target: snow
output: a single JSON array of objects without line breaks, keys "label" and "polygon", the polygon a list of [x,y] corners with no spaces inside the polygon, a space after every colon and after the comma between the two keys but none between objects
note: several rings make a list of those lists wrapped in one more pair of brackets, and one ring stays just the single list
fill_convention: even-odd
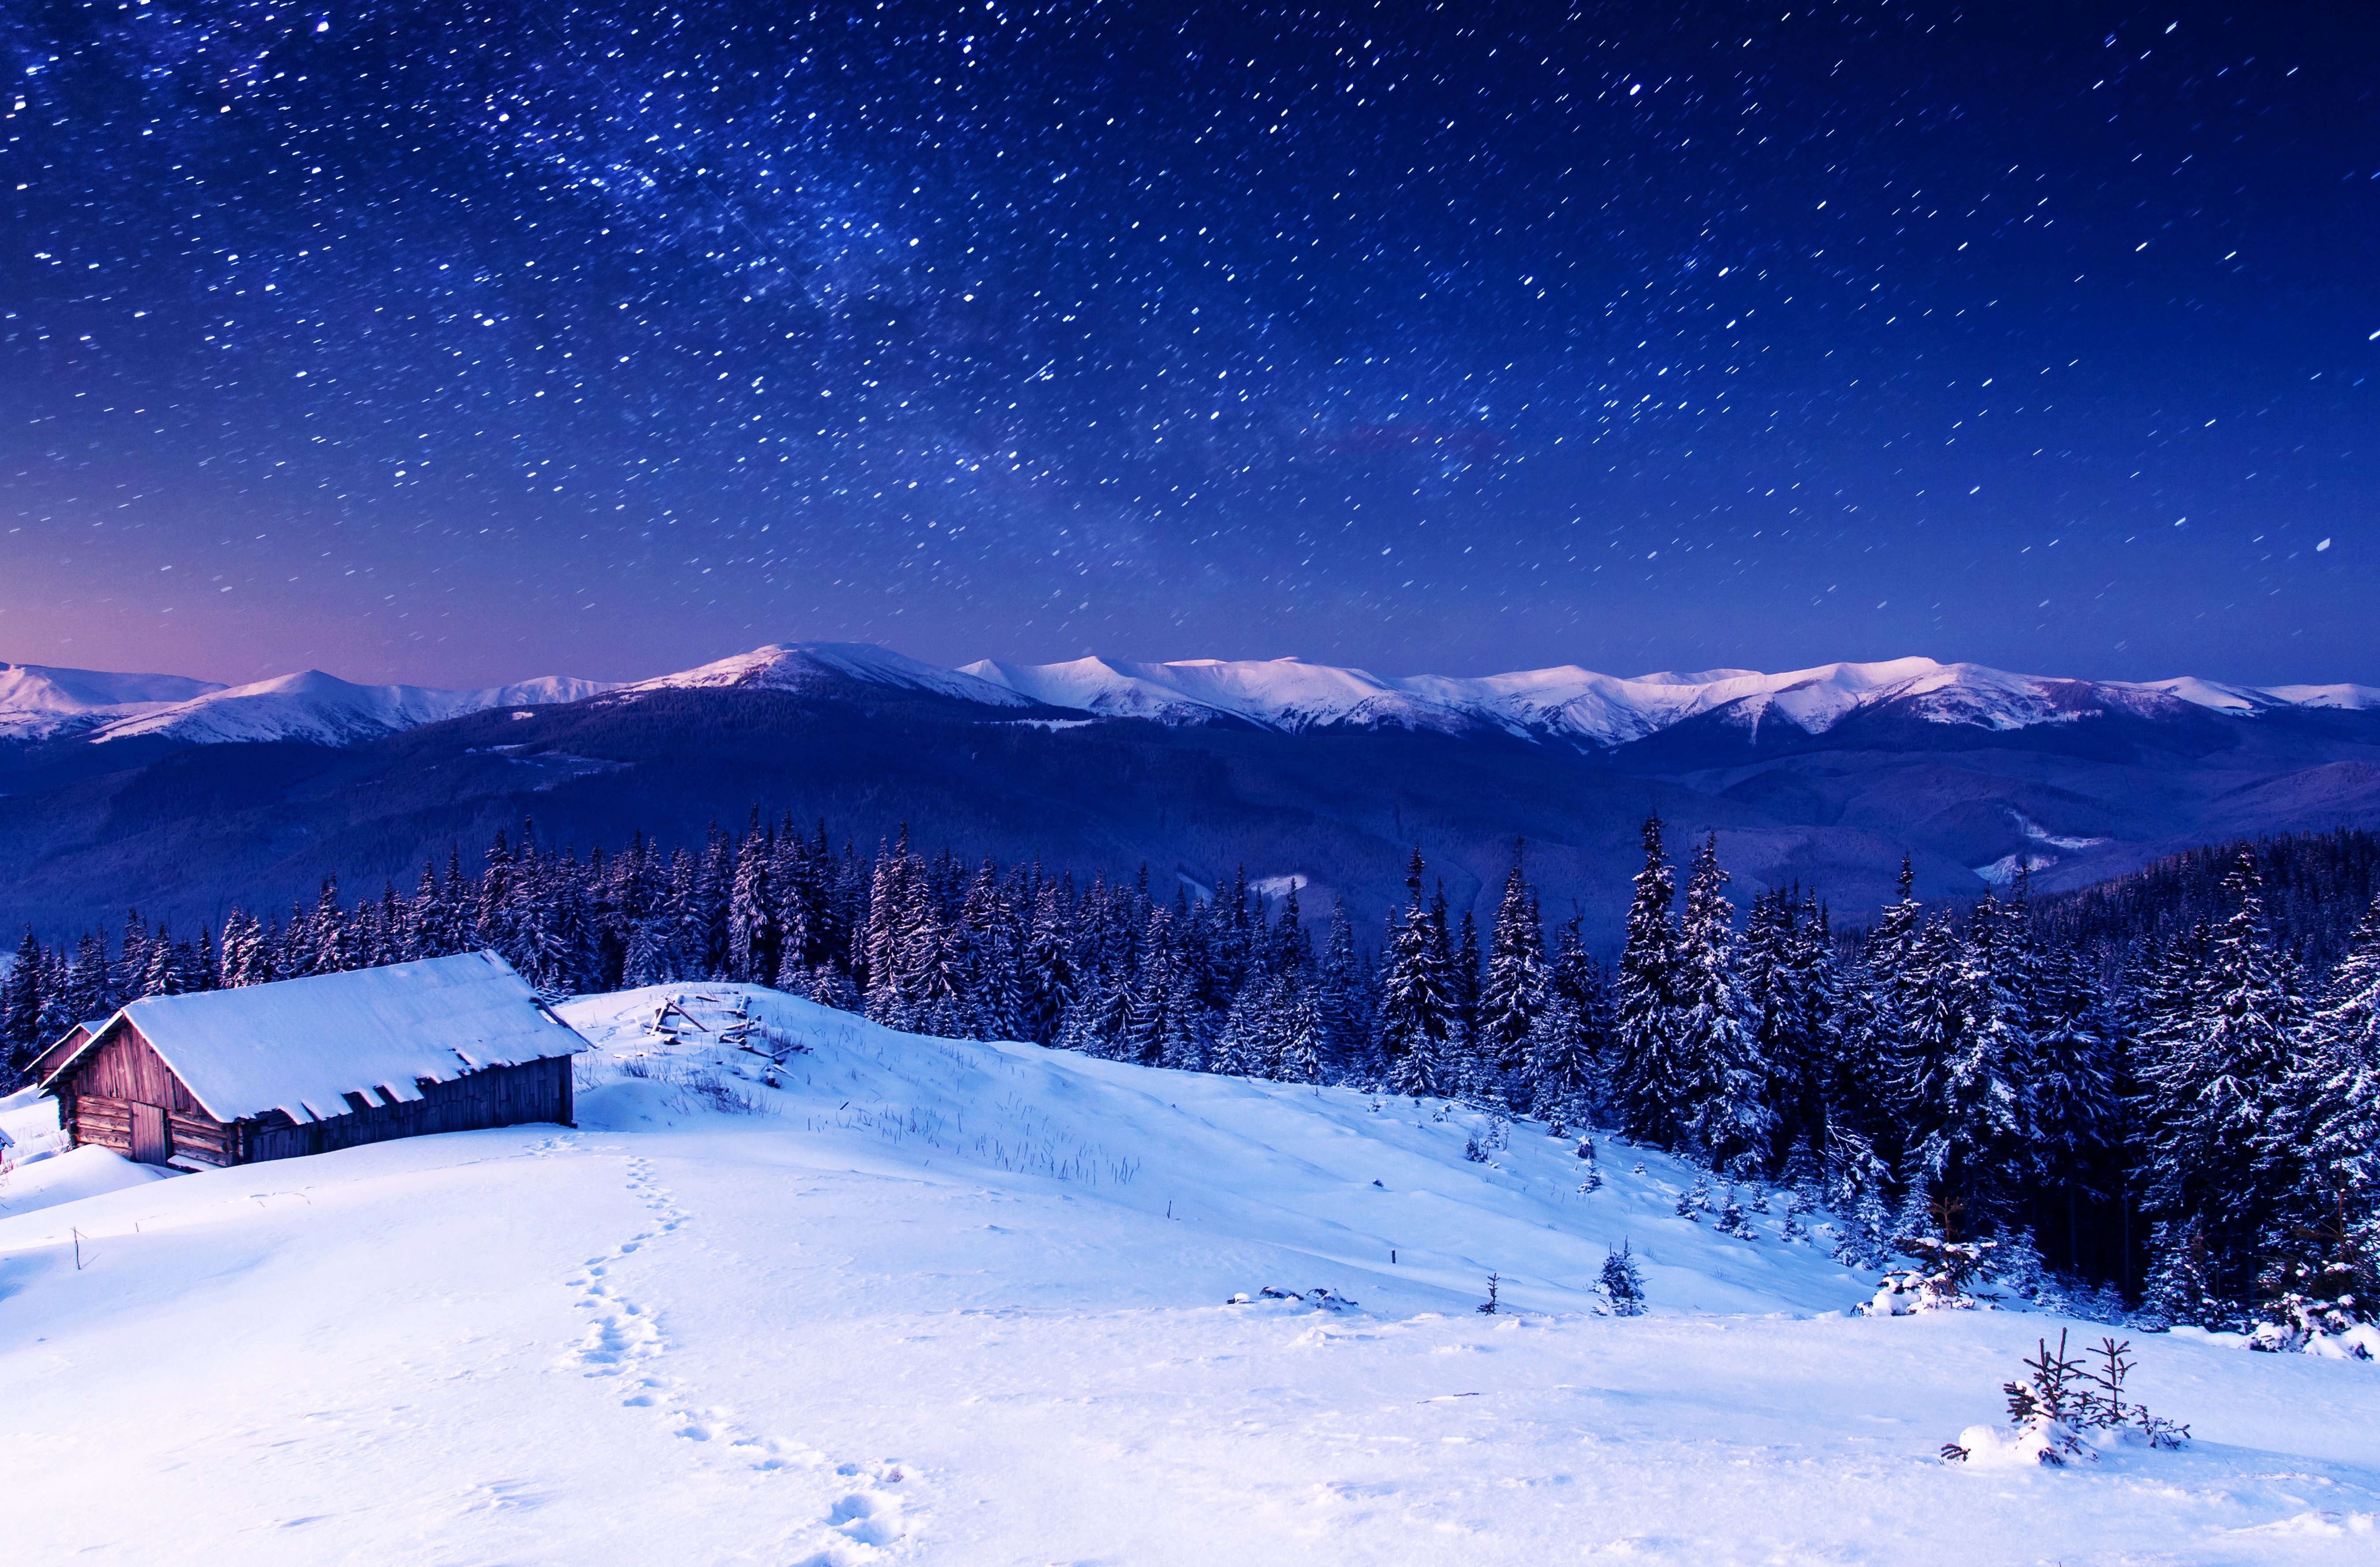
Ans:
[{"label": "snow", "polygon": [[0,662],[0,737],[25,740],[45,738],[63,732],[176,705],[223,688],[214,683],[167,674],[123,674]]},{"label": "snow", "polygon": [[57,1101],[29,1087],[0,1098],[0,1218],[24,1214],[164,1178],[171,1172],[158,1167],[132,1162],[102,1147],[69,1148],[58,1123]]},{"label": "snow", "polygon": [[1172,723],[1212,723],[1223,717],[1290,733],[1336,725],[1392,725],[1458,732],[1482,726],[1524,736],[1562,738],[1608,747],[1641,739],[1695,716],[1722,710],[1749,729],[1775,719],[1809,734],[1824,733],[1856,712],[1887,702],[1904,701],[1922,721],[2009,730],[2073,720],[2095,705],[2155,714],[2180,700],[2247,714],[2278,706],[2380,707],[2380,691],[2356,686],[2230,687],[2195,680],[2139,685],[2038,676],[1914,657],[1875,662],[1841,662],[1774,674],[1731,669],[1617,677],[1571,665],[1474,677],[1389,676],[1286,659],[1261,662],[1197,660],[1156,664],[1093,658],[1040,665],[979,661],[959,672],[1054,706]]},{"label": "snow", "polygon": [[[275,1562],[1194,1563],[1288,1558],[1340,1563],[1626,1561],[2333,1563],[2368,1560],[2380,1503],[2380,1367],[2242,1351],[2184,1334],[2136,1339],[2138,1395],[2197,1432],[2185,1452],[2112,1451],[2067,1470],[1942,1464],[1942,1442],[2000,1415],[1999,1388],[2051,1320],[2017,1311],[1846,1318],[1876,1287],[1754,1214],[1757,1241],[1720,1236],[1670,1211],[1687,1172],[1668,1159],[1602,1141],[1603,1188],[1581,1196],[1572,1145],[1523,1123],[1484,1166],[1461,1156],[1485,1118],[1412,1101],[1123,1066],[1026,1046],[917,1039],[766,991],[677,987],[569,1002],[562,1012],[585,1035],[579,1128],[522,1127],[421,1138],[150,1184],[0,1221],[1,1467],[13,1482],[0,1536],[16,1560],[145,1561],[164,1537],[185,1557]],[[1609,1243],[1626,1236],[1645,1266],[1652,1316],[1598,1318],[1586,1293]],[[670,994],[706,1015],[748,1011],[759,1053],[645,1030]],[[1506,1312],[1475,1313],[1492,1269]]]},{"label": "snow", "polygon": [[2380,708],[2380,688],[2347,684],[2319,685],[2290,685],[2259,687],[2228,685],[2186,676],[2139,685],[2131,689],[2162,694],[2194,705],[2237,716],[2251,717],[2281,706],[2363,711]]},{"label": "snow", "polygon": [[1614,676],[1571,665],[1477,676],[1389,675],[1296,660],[1134,662],[1091,657],[1044,665],[984,660],[950,670],[866,643],[772,643],[696,668],[625,686],[557,676],[471,692],[354,685],[314,670],[232,688],[175,676],[116,674],[0,663],[0,738],[33,739],[85,728],[99,741],[155,734],[195,744],[283,740],[342,746],[489,709],[559,704],[613,692],[745,688],[804,691],[844,680],[931,693],[993,707],[1049,706],[1180,725],[1237,721],[1289,734],[1339,726],[1500,732],[1600,747],[1622,746],[1712,711],[1755,731],[1769,721],[1817,735],[1864,709],[1899,700],[1923,721],[2008,730],[2073,720],[2096,707],[2164,717],[2194,707],[2246,718],[2284,707],[2380,711],[2380,688],[2350,685],[2242,686],[2187,677],[2147,683],[2061,679],[1915,657],[1771,673],[1733,669]]},{"label": "snow", "polygon": [[[471,1071],[574,1053],[585,1043],[539,1005],[531,989],[495,953],[480,953],[192,994],[152,997],[130,1002],[108,1026],[128,1019],[215,1120],[228,1122],[278,1109],[301,1123],[349,1113],[343,1094],[376,1090],[388,1100],[419,1100],[417,1079],[450,1080]],[[97,1048],[108,1035],[104,1028],[85,1049]]]},{"label": "snow", "polygon": [[492,709],[574,702],[615,688],[607,683],[552,676],[481,690],[454,691],[403,686],[359,686],[314,670],[248,685],[212,689],[191,698],[110,723],[92,737],[101,742],[141,735],[162,735],[194,745],[287,740],[338,747]]},{"label": "snow", "polygon": [[932,693],[993,706],[1030,706],[1030,698],[961,671],[946,670],[879,647],[851,643],[805,642],[771,644],[686,671],[633,684],[623,688],[629,695],[661,690],[735,687],[804,691],[837,678]]},{"label": "snow", "polygon": [[159,1166],[135,1163],[104,1148],[84,1146],[40,1160],[18,1163],[0,1175],[0,1218],[25,1214],[168,1178],[171,1172]]}]

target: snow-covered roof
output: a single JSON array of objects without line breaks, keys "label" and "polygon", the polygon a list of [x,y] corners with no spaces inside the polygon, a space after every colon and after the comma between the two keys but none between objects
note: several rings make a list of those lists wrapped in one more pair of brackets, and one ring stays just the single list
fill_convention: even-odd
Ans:
[{"label": "snow-covered roof", "polygon": [[446,1081],[481,1069],[575,1053],[589,1048],[586,1040],[541,1007],[531,989],[496,953],[479,953],[239,988],[135,1001],[109,1020],[94,1039],[50,1073],[45,1087],[128,1020],[212,1117],[225,1123],[280,1109],[300,1123],[349,1113],[344,1094],[373,1090],[403,1101],[421,1099],[416,1079]]}]

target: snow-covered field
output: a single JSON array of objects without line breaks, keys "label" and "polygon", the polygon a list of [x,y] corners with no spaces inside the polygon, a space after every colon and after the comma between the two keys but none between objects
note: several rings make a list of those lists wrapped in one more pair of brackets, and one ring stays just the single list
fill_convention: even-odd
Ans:
[{"label": "snow-covered field", "polygon": [[[1488,1123],[1407,1101],[1127,1067],[1032,1048],[917,1039],[777,995],[719,986],[698,993],[748,1004],[756,1035],[808,1046],[780,1071],[699,1031],[666,1045],[645,1032],[662,992],[595,998],[564,1009],[600,1049],[581,1063],[580,1128],[532,1127],[403,1141],[270,1165],[157,1180],[92,1150],[23,1163],[0,1186],[0,1557],[9,1561],[636,1564],[1350,1562],[2364,1562],[2380,1559],[2380,1368],[2136,1334],[2138,1393],[2197,1434],[2181,1453],[2123,1450],[2065,1472],[1941,1464],[1939,1445],[2001,1409],[1998,1387],[2053,1318],[2009,1310],[1876,1320],[1837,1315],[1873,1288],[1760,1216],[1751,1242],[1675,1216],[1678,1165],[1605,1142],[1602,1189],[1583,1194],[1572,1146],[1524,1123],[1482,1164],[1463,1156]],[[1589,1290],[1609,1244],[1627,1238],[1645,1266],[1653,1316],[1597,1317]],[[0,1106],[21,1157],[42,1152],[43,1107]],[[1345,1310],[1260,1295],[1264,1287],[1352,1296]],[[1493,1269],[1508,1313],[1476,1314]]]}]

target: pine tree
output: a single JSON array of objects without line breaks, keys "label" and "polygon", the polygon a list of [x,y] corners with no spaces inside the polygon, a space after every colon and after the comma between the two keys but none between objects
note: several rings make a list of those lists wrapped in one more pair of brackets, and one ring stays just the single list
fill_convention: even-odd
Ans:
[{"label": "pine tree", "polygon": [[1318,1084],[1328,1079],[1329,1055],[1322,1016],[1313,986],[1284,978],[1285,996],[1279,1015],[1279,1047],[1275,1059],[1274,1075],[1288,1083]]},{"label": "pine tree", "polygon": [[2149,1152],[2144,1207],[2194,1248],[2192,1267],[2217,1298],[2242,1311],[2252,1294],[2257,1234],[2277,1197],[2262,1151],[2267,1130],[2283,1112],[2297,1055],[2296,1033],[2301,1007],[2293,964],[2267,944],[2260,878],[2252,853],[2241,852],[2226,884],[2234,911],[2212,941],[2193,987],[2186,1035],[2164,1038],[2145,1052],[2138,1072],[2146,1090]]},{"label": "pine tree", "polygon": [[757,806],[747,832],[735,849],[726,919],[726,973],[733,979],[766,983],[776,972],[781,943],[777,891],[771,876],[775,856],[773,834],[764,835]]},{"label": "pine tree", "polygon": [[62,990],[61,1004],[72,1022],[96,1022],[114,1012],[116,1002],[109,987],[105,936],[103,932],[85,931],[79,939]]},{"label": "pine tree", "polygon": [[1424,862],[1417,848],[1411,856],[1406,881],[1410,898],[1402,917],[1391,925],[1381,997],[1380,1048],[1386,1058],[1391,1089],[1418,1097],[1451,1088],[1446,1051],[1456,1024],[1455,999],[1446,971],[1444,929],[1421,899]]},{"label": "pine tree", "polygon": [[2006,1204],[2008,1177],[2020,1164],[2033,1125],[2026,1077],[2034,1049],[2027,1002],[2020,989],[2022,967],[2018,935],[2005,907],[1988,894],[1972,911],[1963,940],[1945,917],[1926,923],[1909,954],[1903,985],[1901,1079],[1912,1158],[1960,1222],[1942,1231],[1943,1239],[1961,1239],[1961,1229],[1980,1233]]},{"label": "pine tree", "polygon": [[1362,967],[1354,948],[1352,924],[1342,898],[1335,903],[1317,975],[1315,1005],[1321,1034],[1321,1050],[1329,1073],[1367,1075],[1373,1043],[1368,1021],[1373,1011],[1366,1002]]},{"label": "pine tree", "polygon": [[1542,936],[1536,902],[1524,878],[1521,845],[1517,843],[1491,933],[1489,954],[1477,1012],[1476,1036],[1482,1060],[1505,1078],[1524,1083],[1529,1075],[1531,1040],[1547,1004],[1548,985]]},{"label": "pine tree", "polygon": [[1731,904],[1723,893],[1728,876],[1718,863],[1714,834],[1698,851],[1690,874],[1686,905],[1673,949],[1674,1037],[1670,1048],[1670,1074],[1677,1093],[1666,1114],[1691,1146],[1717,1163],[1766,1160],[1774,1119],[1767,1103],[1767,1070],[1747,1017],[1749,1010],[1735,973]]},{"label": "pine tree", "polygon": [[1075,961],[1075,945],[1069,925],[1069,910],[1059,882],[1043,879],[1034,895],[1032,921],[1020,964],[1021,977],[1020,1027],[1023,1037],[1044,1044],[1054,1039],[1060,1023],[1081,990],[1081,976]]},{"label": "pine tree", "polygon": [[1912,972],[1918,966],[1918,947],[1925,927],[1923,906],[1913,895],[1913,866],[1905,855],[1898,875],[1899,897],[1884,910],[1862,946],[1859,958],[1845,984],[1841,1014],[1828,1071],[1826,1097],[1830,1128],[1839,1125],[1891,1152],[1901,1136],[1900,1112],[1906,1075],[1900,1065],[1908,1042]]},{"label": "pine tree", "polygon": [[1609,1313],[1619,1317],[1633,1317],[1645,1314],[1646,1299],[1644,1279],[1628,1243],[1624,1238],[1621,1246],[1614,1250],[1609,1248],[1599,1277],[1599,1292]]},{"label": "pine tree", "polygon": [[23,1062],[49,1042],[41,1037],[47,973],[47,955],[30,924],[25,929],[4,980],[0,980],[0,1047],[6,1059],[7,1078],[11,1083]]},{"label": "pine tree", "polygon": [[1612,1087],[1624,1129],[1636,1139],[1673,1148],[1682,1144],[1686,1132],[1677,1115],[1687,1096],[1672,1047],[1678,1035],[1676,932],[1670,918],[1675,885],[1662,845],[1660,820],[1648,816],[1642,833],[1646,863],[1636,876],[1615,987],[1615,1060]]},{"label": "pine tree", "polygon": [[2265,1317],[2294,1337],[2287,1347],[2303,1347],[2306,1338],[2380,1318],[2380,899],[2375,899],[2350,938],[2348,950],[2302,1030],[2302,1044],[2281,1094],[2281,1110],[2267,1123],[2260,1148],[2259,1175],[2277,1196],[2277,1215],[2267,1229],[2265,1266],[2259,1288]]},{"label": "pine tree", "polygon": [[2324,1217],[2339,1200],[2366,1212],[2380,1197],[2380,898],[2375,898],[2350,938],[2348,953],[2332,977],[2320,1005],[2305,1022],[2304,1041],[2283,1093],[2286,1114],[2276,1122],[2277,1143],[2265,1157],[2291,1189],[2292,1209],[2301,1221]]}]

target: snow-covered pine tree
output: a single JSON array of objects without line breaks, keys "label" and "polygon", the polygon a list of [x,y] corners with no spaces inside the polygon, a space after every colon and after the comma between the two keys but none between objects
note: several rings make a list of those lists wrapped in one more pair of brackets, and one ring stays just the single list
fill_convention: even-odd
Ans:
[{"label": "snow-covered pine tree", "polygon": [[1623,1239],[1621,1248],[1609,1249],[1599,1275],[1598,1289],[1606,1306],[1612,1316],[1630,1317],[1644,1315],[1647,1304],[1644,1280],[1627,1239]]},{"label": "snow-covered pine tree", "polygon": [[147,964],[140,981],[139,995],[143,997],[181,995],[191,988],[184,952],[176,947],[161,923],[148,946]]},{"label": "snow-covered pine tree", "polygon": [[1284,895],[1282,906],[1271,936],[1270,966],[1275,973],[1302,979],[1311,977],[1315,963],[1313,941],[1304,924],[1299,897],[1300,878],[1293,876]]},{"label": "snow-covered pine tree", "polygon": [[[1588,952],[1583,929],[1584,915],[1576,911],[1560,928],[1549,973],[1547,1025],[1532,1037],[1532,1071],[1543,1095],[1545,1074],[1558,1072],[1560,1080],[1552,1091],[1563,1098],[1564,1112],[1572,1122],[1603,1124],[1614,1119],[1611,1077],[1616,1025],[1612,986],[1608,970]],[[1548,1043],[1559,1044],[1566,1054],[1558,1070],[1546,1055]]]},{"label": "snow-covered pine tree", "polygon": [[[1467,906],[1462,914],[1459,933],[1452,945],[1451,959],[1451,981],[1461,1038],[1471,1047],[1475,1057],[1473,1066],[1475,1073],[1489,1068],[1489,1063],[1479,1056],[1477,1024],[1482,989],[1482,956],[1475,912]],[[1439,896],[1443,899],[1442,882]]]},{"label": "snow-covered pine tree", "polygon": [[1076,965],[1076,942],[1070,929],[1071,901],[1065,894],[1072,882],[1042,878],[1034,891],[1032,917],[1020,964],[1020,1028],[1025,1038],[1045,1044],[1054,1039],[1058,1026],[1081,988],[1081,976]]},{"label": "snow-covered pine tree", "polygon": [[1902,1080],[1911,1158],[1937,1198],[1948,1221],[1937,1233],[1949,1241],[1985,1232],[2005,1208],[2033,1126],[2027,1076],[2034,1055],[2021,936],[2007,907],[1987,893],[1972,910],[1963,940],[1945,917],[1927,923],[1912,953],[1904,1019]]},{"label": "snow-covered pine tree", "polygon": [[1662,844],[1662,824],[1658,816],[1648,816],[1641,832],[1646,861],[1635,878],[1614,990],[1615,1057],[1611,1086],[1623,1127],[1636,1139],[1668,1147],[1679,1147],[1686,1135],[1677,1113],[1685,1098],[1685,1086],[1678,1072],[1673,1047],[1678,1033],[1676,933],[1670,917],[1675,884]]},{"label": "snow-covered pine tree", "polygon": [[140,987],[148,966],[150,933],[147,924],[137,909],[128,909],[118,950],[109,967],[109,990],[120,1002],[138,998],[141,993]]},{"label": "snow-covered pine tree", "polygon": [[2137,1069],[2146,1098],[2148,1155],[2143,1207],[2176,1237],[2187,1235],[2199,1253],[2192,1261],[2204,1288],[2230,1310],[2244,1313],[2253,1296],[2259,1235],[2271,1224],[2281,1196],[2263,1150],[2267,1128],[2284,1112],[2288,1087],[2297,1064],[2301,1003],[2294,964],[2267,942],[2260,877],[2252,854],[2243,849],[2224,884],[2234,909],[2210,944],[2193,991],[2187,1032],[2146,1048]]},{"label": "snow-covered pine tree", "polygon": [[754,807],[747,831],[735,848],[726,921],[725,975],[732,979],[765,984],[776,973],[781,940],[778,891],[772,875],[776,855],[773,832],[763,830],[758,806]]},{"label": "snow-covered pine tree", "polygon": [[1767,1101],[1775,1120],[1771,1148],[1787,1148],[1823,1138],[1829,1117],[1830,1088],[1839,1045],[1836,1026],[1841,998],[1824,914],[1811,894],[1797,906],[1792,889],[1779,889],[1755,901],[1739,953],[1739,963],[1760,1055],[1767,1069]]},{"label": "snow-covered pine tree", "polygon": [[2349,948],[2303,1027],[2303,1044],[2284,1089],[2285,1114],[2277,1120],[2265,1160],[2287,1183],[2294,1217],[2304,1222],[2333,1216],[2342,1201],[2350,1212],[2367,1214],[2380,1198],[2380,898],[2375,898],[2350,936]]},{"label": "snow-covered pine tree", "polygon": [[1406,880],[1410,898],[1402,916],[1391,923],[1380,995],[1380,1042],[1392,1091],[1418,1097],[1443,1091],[1447,1074],[1444,1052],[1455,1026],[1454,998],[1445,971],[1444,926],[1433,922],[1431,910],[1422,900],[1424,862],[1417,847],[1412,854]]},{"label": "snow-covered pine tree", "polygon": [[[113,1012],[116,1002],[108,982],[106,942],[103,932],[86,931],[79,937],[73,960],[68,966],[60,1001],[72,1026],[73,1023],[97,1020]],[[270,976],[270,962],[260,929],[256,936],[262,978]],[[247,917],[250,930],[257,929],[252,917]]]},{"label": "snow-covered pine tree", "polygon": [[1599,1097],[1597,1063],[1589,1045],[1587,1031],[1569,998],[1551,994],[1534,1019],[1519,1079],[1525,1086],[1528,1098],[1523,1103],[1548,1120],[1569,1126],[1590,1124]]},{"label": "snow-covered pine tree", "polygon": [[1273,1011],[1278,1002],[1279,978],[1272,975],[1257,975],[1245,983],[1228,1009],[1222,1026],[1215,1035],[1212,1054],[1206,1069],[1219,1074],[1267,1077],[1278,1047],[1272,1036]]},{"label": "snow-covered pine tree", "polygon": [[2105,1002],[2086,956],[2070,946],[2055,945],[2044,956],[2034,1007],[2034,1055],[2028,1073],[2033,1131],[2025,1150],[2027,1174],[2045,1197],[2054,1196],[2065,1201],[2070,1249],[2078,1228],[2075,1216],[2078,1200],[2095,1194],[2091,1183],[2101,1174],[2106,1158],[2122,1138],[2119,1050]]},{"label": "snow-covered pine tree", "polygon": [[5,1077],[13,1086],[18,1067],[49,1042],[41,1037],[48,973],[46,954],[30,925],[27,924],[5,979],[0,981],[0,1046],[8,1068]]},{"label": "snow-covered pine tree", "polygon": [[1477,1015],[1476,1034],[1481,1058],[1505,1078],[1524,1084],[1530,1075],[1531,1044],[1537,1020],[1547,1005],[1548,981],[1536,903],[1524,878],[1522,845],[1517,841],[1492,930]]},{"label": "snow-covered pine tree", "polygon": [[1903,1073],[1899,1066],[1905,1050],[1912,976],[1925,923],[1922,905],[1913,896],[1913,865],[1906,855],[1899,870],[1897,901],[1886,906],[1861,948],[1859,959],[1845,982],[1826,1095],[1830,1127],[1841,1126],[1858,1134],[1864,1142],[1893,1151],[1900,1140]]},{"label": "snow-covered pine tree", "polygon": [[1870,1187],[1860,1191],[1836,1227],[1837,1236],[1832,1256],[1848,1266],[1879,1270],[1888,1262],[1890,1221],[1880,1189]]},{"label": "snow-covered pine tree", "polygon": [[1326,1081],[1330,1071],[1327,1038],[1314,986],[1285,979],[1287,992],[1280,1017],[1279,1047],[1274,1075],[1286,1082],[1314,1084]]},{"label": "snow-covered pine tree", "polygon": [[2380,899],[2375,899],[2353,931],[2346,953],[2301,1030],[2301,1046],[2282,1090],[2282,1106],[2265,1130],[2259,1171],[2277,1194],[2276,1220],[2266,1229],[2265,1266],[2258,1294],[2266,1327],[2259,1338],[2293,1350],[2380,1318]]},{"label": "snow-covered pine tree", "polygon": [[343,973],[356,966],[356,933],[339,894],[335,878],[324,878],[314,906],[306,916],[302,939],[307,949],[307,972],[313,974]]},{"label": "snow-covered pine tree", "polygon": [[1678,929],[1673,962],[1674,1038],[1670,1049],[1679,1096],[1669,1113],[1693,1148],[1718,1165],[1743,1159],[1765,1162],[1774,1119],[1767,1103],[1767,1072],[1748,1018],[1749,1009],[1735,971],[1731,902],[1723,893],[1728,877],[1718,862],[1714,834],[1698,849],[1690,872],[1685,908]]},{"label": "snow-covered pine tree", "polygon": [[1801,976],[1796,963],[1795,912],[1790,893],[1776,888],[1753,898],[1736,950],[1736,966],[1748,1023],[1761,1059],[1768,1065],[1767,1099],[1775,1123],[1778,1146],[1790,1148],[1793,1137],[1806,1136],[1807,1128],[1799,1111],[1804,1089],[1800,1033],[1805,1008],[1798,993]]}]

